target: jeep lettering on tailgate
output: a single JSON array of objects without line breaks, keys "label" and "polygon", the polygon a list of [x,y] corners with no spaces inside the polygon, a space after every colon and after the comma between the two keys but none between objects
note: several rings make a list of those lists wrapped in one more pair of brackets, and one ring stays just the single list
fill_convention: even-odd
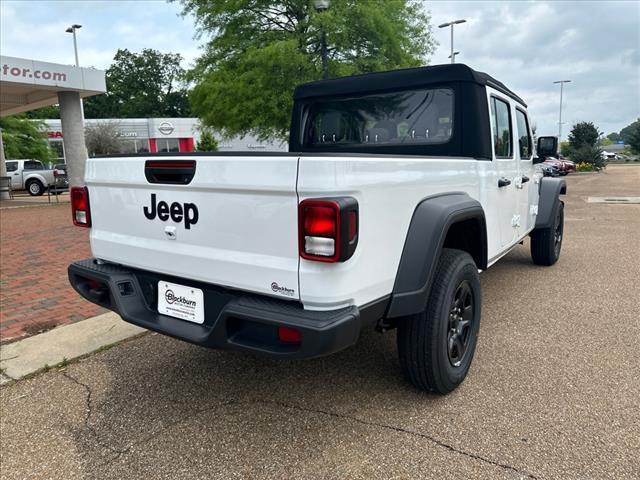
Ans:
[{"label": "jeep lettering on tailgate", "polygon": [[179,223],[184,220],[184,225],[186,229],[190,229],[191,225],[195,225],[198,221],[199,217],[198,209],[196,205],[192,203],[186,203],[183,205],[177,202],[173,202],[170,206],[166,201],[161,201],[156,204],[156,194],[151,194],[151,206],[143,206],[143,212],[146,218],[153,221],[157,217],[162,221],[167,221],[170,217],[173,222]]}]

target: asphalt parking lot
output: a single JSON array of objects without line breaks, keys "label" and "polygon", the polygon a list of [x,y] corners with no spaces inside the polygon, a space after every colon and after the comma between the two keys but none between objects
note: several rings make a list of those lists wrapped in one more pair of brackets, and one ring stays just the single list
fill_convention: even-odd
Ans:
[{"label": "asphalt parking lot", "polygon": [[471,372],[462,387],[445,398],[417,393],[401,378],[393,334],[364,333],[358,345],[336,355],[312,361],[282,362],[243,354],[205,350],[155,334],[134,339],[70,365],[1,388],[0,478],[33,478],[367,478],[640,478],[640,356],[640,257],[640,205],[586,203],[589,196],[640,196],[640,167],[612,166],[603,174],[575,175],[567,179],[565,240],[560,261],[551,269],[532,265],[527,244],[518,248],[481,276],[484,299],[479,345]]}]

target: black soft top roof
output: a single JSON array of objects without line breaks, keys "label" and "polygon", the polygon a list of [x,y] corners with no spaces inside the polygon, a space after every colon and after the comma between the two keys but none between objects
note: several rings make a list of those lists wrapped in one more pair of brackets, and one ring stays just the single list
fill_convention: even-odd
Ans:
[{"label": "black soft top roof", "polygon": [[485,73],[476,71],[464,64],[446,64],[438,65],[378,72],[326,80],[316,81],[298,86],[294,92],[294,99],[299,100],[316,97],[336,96],[417,87],[432,84],[439,84],[453,82],[470,82],[485,86],[489,86],[509,96],[526,107],[526,103],[502,83]]}]

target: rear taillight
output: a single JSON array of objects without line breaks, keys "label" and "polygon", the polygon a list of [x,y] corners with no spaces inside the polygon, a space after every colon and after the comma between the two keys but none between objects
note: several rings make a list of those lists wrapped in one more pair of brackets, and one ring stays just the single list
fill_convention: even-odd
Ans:
[{"label": "rear taillight", "polygon": [[71,188],[71,197],[72,217],[74,225],[82,227],[91,227],[91,219],[89,201],[89,196],[87,187],[76,186]]},{"label": "rear taillight", "polygon": [[340,198],[318,199],[310,199],[302,201],[299,206],[299,252],[301,257],[310,260],[326,262],[342,262],[348,260],[354,253],[358,240],[358,203],[353,197],[341,197]]},{"label": "rear taillight", "polygon": [[59,171],[56,169],[53,170],[53,175],[54,177],[58,177],[59,175]]}]

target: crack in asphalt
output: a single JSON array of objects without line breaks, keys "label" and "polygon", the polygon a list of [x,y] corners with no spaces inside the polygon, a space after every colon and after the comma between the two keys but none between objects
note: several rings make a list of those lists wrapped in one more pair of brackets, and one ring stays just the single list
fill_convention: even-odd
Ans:
[{"label": "crack in asphalt", "polygon": [[350,420],[364,425],[386,429],[418,437],[429,441],[440,447],[475,460],[510,471],[534,480],[538,480],[538,477],[528,472],[507,464],[501,463],[479,455],[457,448],[436,438],[429,435],[411,430],[401,427],[375,422],[365,420],[349,415],[323,410],[304,407],[280,402],[265,400],[257,400],[252,403],[269,404],[300,411],[320,414],[341,419]]},{"label": "crack in asphalt", "polygon": [[[421,438],[449,451],[483,463],[516,473],[532,480],[538,480],[538,477],[526,471],[508,464],[499,462],[465,450],[461,449],[427,434],[401,427],[362,419],[354,416],[331,411],[300,406],[276,401],[256,399],[248,401],[242,401],[230,400],[218,403],[217,407],[221,407],[233,405],[241,405],[260,404],[280,407],[307,413],[313,413],[358,423],[364,425],[388,430]],[[193,412],[184,418],[166,424],[158,431],[137,442],[133,442],[125,448],[116,448],[101,439],[95,428],[89,423],[93,412],[92,391],[90,386],[80,381],[66,372],[62,371],[63,376],[84,389],[86,393],[85,401],[86,405],[86,413],[84,421],[84,428],[89,431],[99,445],[114,453],[116,457],[102,465],[111,463],[130,451],[132,447],[146,443],[170,428],[194,417],[211,409],[211,407],[204,407]]]},{"label": "crack in asphalt", "polygon": [[121,449],[112,446],[102,440],[94,427],[89,423],[93,412],[92,394],[92,390],[90,386],[80,381],[66,372],[62,370],[61,374],[70,381],[83,388],[86,393],[85,399],[86,411],[84,422],[84,427],[95,439],[97,444],[116,454],[116,459],[120,457],[122,454],[126,453],[130,450],[131,446]]}]

